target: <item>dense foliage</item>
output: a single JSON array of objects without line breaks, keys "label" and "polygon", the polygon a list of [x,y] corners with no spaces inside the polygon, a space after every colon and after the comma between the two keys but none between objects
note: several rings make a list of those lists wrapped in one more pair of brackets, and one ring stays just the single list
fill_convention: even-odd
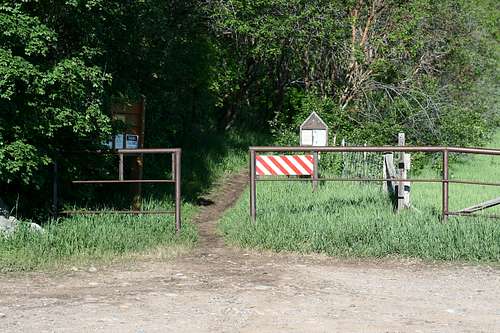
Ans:
[{"label": "dense foliage", "polygon": [[312,109],[320,112],[337,135],[379,143],[388,143],[398,131],[404,130],[413,143],[480,144],[490,128],[498,124],[499,6],[495,0],[456,1],[408,0],[254,0],[209,0],[205,1],[183,0],[60,0],[0,0],[0,185],[10,204],[18,193],[29,195],[34,187],[44,190],[48,185],[48,166],[60,151],[80,147],[93,147],[107,137],[114,127],[109,118],[109,105],[115,101],[135,101],[141,94],[147,97],[146,144],[150,146],[181,146],[191,151],[203,150],[206,139],[234,129],[248,129],[274,133],[277,141],[290,144],[297,140],[297,126]]},{"label": "dense foliage", "polygon": [[100,135],[107,132],[109,120],[102,112],[103,85],[109,79],[101,68],[88,61],[88,50],[82,47],[72,47],[42,18],[26,12],[22,6],[3,4],[0,8],[0,141],[0,174],[2,182],[18,182],[26,184],[36,183],[38,179],[33,179],[35,173],[50,162],[50,154],[55,150],[69,147],[82,139]]},{"label": "dense foliage", "polygon": [[[233,95],[244,97],[232,108],[241,112],[246,109],[251,113],[266,111],[274,115],[273,127],[281,138],[288,133],[284,142],[297,141],[296,128],[313,107],[323,115],[337,133],[351,139],[361,137],[375,143],[388,142],[397,131],[404,130],[414,142],[466,144],[478,143],[485,135],[486,124],[494,120],[491,111],[494,100],[483,90],[488,84],[496,87],[490,91],[498,95],[497,79],[493,76],[498,64],[498,33],[494,35],[484,27],[498,24],[498,6],[491,2],[413,0],[333,1],[318,0],[310,1],[293,0],[289,1],[221,1],[212,1],[211,8],[213,27],[220,37],[220,47],[227,52],[220,59],[226,76],[234,80],[231,86],[238,90]],[[481,11],[489,7],[493,12]],[[234,103],[234,97],[227,102]]]}]

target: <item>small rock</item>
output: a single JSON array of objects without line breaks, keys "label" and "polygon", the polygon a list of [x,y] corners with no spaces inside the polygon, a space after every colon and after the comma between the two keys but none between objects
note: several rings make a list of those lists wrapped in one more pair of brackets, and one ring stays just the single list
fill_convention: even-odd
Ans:
[{"label": "small rock", "polygon": [[97,271],[97,269],[93,266],[91,266],[88,270],[89,272],[93,272],[92,273]]},{"label": "small rock", "polygon": [[16,219],[12,216],[8,218],[4,216],[0,215],[0,232],[2,232],[8,235],[12,234],[17,226],[18,223]]},{"label": "small rock", "polygon": [[78,271],[78,268],[74,266],[72,268],[71,266],[71,271],[76,271],[74,272]]},{"label": "small rock", "polygon": [[254,287],[256,288],[254,289],[259,290],[268,290],[272,288],[270,286],[262,285],[258,285]]},{"label": "small rock", "polygon": [[31,231],[38,232],[44,233],[42,232],[46,231],[39,225],[35,223],[30,223],[29,227]]},{"label": "small rock", "polygon": [[2,318],[6,317],[6,314],[2,313],[0,313],[0,318]]},{"label": "small rock", "polygon": [[[21,223],[22,222],[18,220],[13,216],[7,217],[0,214],[0,232],[4,233],[6,235],[11,235]],[[35,223],[29,223],[28,225],[30,230],[34,232],[44,232],[44,229],[39,225]]]}]

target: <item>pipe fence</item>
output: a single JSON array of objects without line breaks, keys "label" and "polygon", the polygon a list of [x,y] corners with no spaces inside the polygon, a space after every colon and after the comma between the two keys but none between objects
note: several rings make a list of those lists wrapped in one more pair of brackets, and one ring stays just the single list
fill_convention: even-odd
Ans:
[{"label": "pipe fence", "polygon": [[[442,183],[442,220],[447,222],[448,216],[470,216],[474,214],[466,211],[467,209],[453,212],[449,210],[449,184],[458,184],[492,186],[500,186],[500,182],[449,179],[449,153],[456,153],[500,156],[500,149],[427,146],[361,146],[351,147],[347,146],[337,147],[281,147],[271,146],[267,147],[249,147],[250,165],[249,173],[250,189],[250,216],[252,222],[256,223],[256,182],[261,181],[311,181],[314,189],[316,184],[320,181],[351,182],[387,182],[396,181],[402,189],[405,183],[419,182],[420,183]],[[442,156],[442,177],[434,179],[410,179],[378,178],[319,178],[317,167],[317,154],[322,152],[327,153],[343,153],[347,152],[368,153],[395,153],[399,152],[404,153],[440,153]],[[269,178],[262,176],[257,176],[256,171],[256,159],[257,155],[267,153],[311,153],[315,156],[314,171],[309,179],[299,178]],[[488,208],[500,204],[500,200],[492,200],[483,208]],[[489,217],[495,218],[498,216],[490,215]]]},{"label": "pipe fence", "polygon": [[[173,183],[175,187],[175,210],[171,211],[167,210],[155,210],[151,211],[135,210],[67,210],[59,211],[58,176],[58,164],[54,162],[53,193],[53,199],[52,208],[55,216],[59,215],[94,214],[170,214],[175,215],[175,222],[176,232],[179,232],[181,228],[181,158],[182,150],[179,148],[153,148],[151,149],[119,149],[115,151],[96,151],[72,152],[75,154],[83,154],[87,153],[94,154],[110,154],[119,156],[118,179],[108,180],[72,180],[71,184],[142,184],[147,183],[151,184],[158,183]],[[172,179],[125,179],[124,174],[124,156],[141,156],[144,154],[170,154],[172,157]]]}]

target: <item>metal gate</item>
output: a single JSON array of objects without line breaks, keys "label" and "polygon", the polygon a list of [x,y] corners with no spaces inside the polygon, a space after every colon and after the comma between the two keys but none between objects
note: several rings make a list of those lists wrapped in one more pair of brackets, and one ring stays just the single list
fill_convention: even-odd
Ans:
[{"label": "metal gate", "polygon": [[[495,206],[500,204],[500,198],[495,199],[467,208],[453,212],[449,210],[449,183],[472,185],[500,186],[500,182],[489,182],[470,180],[463,180],[449,179],[449,153],[457,153],[500,156],[500,149],[473,148],[451,147],[437,147],[427,146],[415,147],[407,146],[349,147],[345,146],[343,147],[250,147],[249,151],[250,159],[250,172],[249,176],[250,184],[250,213],[251,221],[255,223],[256,219],[256,183],[259,181],[311,181],[314,185],[319,181],[354,182],[397,182],[399,188],[404,189],[404,183],[418,182],[423,183],[442,183],[442,218],[445,222],[449,216],[471,216],[477,211]],[[413,152],[432,153],[440,153],[442,156],[442,175],[441,179],[407,179],[381,178],[318,178],[317,162],[314,162],[314,169],[309,179],[299,178],[281,178],[257,175],[256,168],[256,161],[259,154],[280,153],[302,153],[313,154],[316,160],[317,154],[322,152],[338,153],[349,152],[356,152],[387,153],[396,152],[409,153]],[[500,218],[500,216],[492,215],[488,215],[485,217]]]},{"label": "metal gate", "polygon": [[[154,211],[130,210],[96,210],[92,211],[86,210],[69,210],[59,211],[58,176],[58,165],[54,162],[53,195],[53,211],[56,216],[60,214],[64,215],[87,214],[132,214],[171,214],[175,215],[175,224],[176,232],[179,232],[181,228],[181,156],[182,150],[179,148],[155,148],[151,149],[120,149],[116,151],[108,151],[86,152],[86,153],[109,154],[114,154],[119,156],[119,164],[118,169],[119,179],[109,180],[74,180],[70,183],[77,184],[128,184],[161,183],[173,183],[175,187],[175,211],[158,210]],[[172,179],[124,179],[124,155],[141,156],[144,154],[170,154],[172,157]]]}]

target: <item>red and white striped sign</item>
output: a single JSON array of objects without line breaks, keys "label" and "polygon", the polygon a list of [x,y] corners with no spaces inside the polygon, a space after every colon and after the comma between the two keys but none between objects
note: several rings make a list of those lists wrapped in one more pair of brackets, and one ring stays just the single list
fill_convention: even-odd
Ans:
[{"label": "red and white striped sign", "polygon": [[279,156],[265,155],[258,155],[256,158],[256,174],[260,176],[277,175],[312,175],[314,170],[313,155],[289,155],[287,156],[283,155]]}]

